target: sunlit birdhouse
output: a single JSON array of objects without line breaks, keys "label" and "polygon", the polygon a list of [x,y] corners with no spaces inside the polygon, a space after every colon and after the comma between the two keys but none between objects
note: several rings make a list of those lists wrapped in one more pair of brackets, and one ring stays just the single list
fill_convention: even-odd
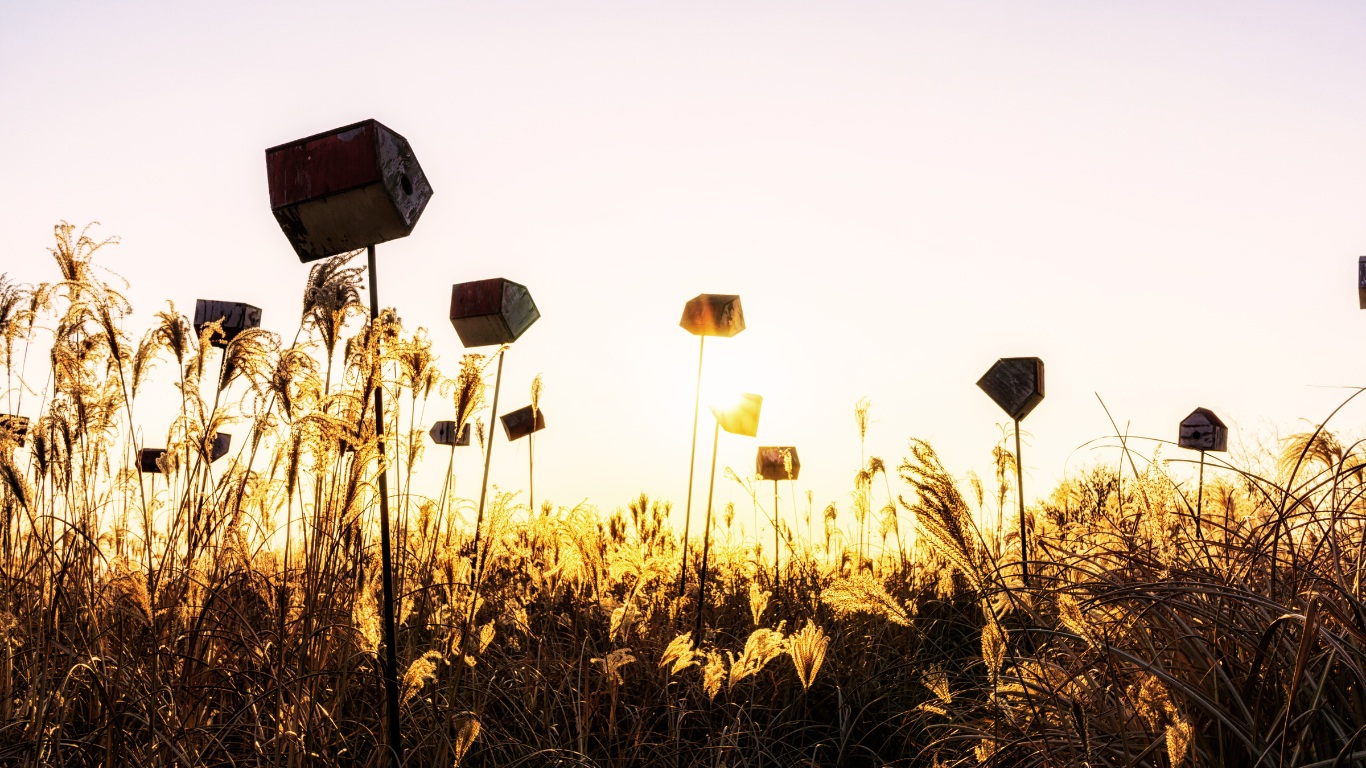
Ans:
[{"label": "sunlit birdhouse", "polygon": [[1227,448],[1228,431],[1226,425],[1211,411],[1205,408],[1197,408],[1180,422],[1178,445],[1191,450],[1225,452]]},{"label": "sunlit birdhouse", "polygon": [[739,295],[701,294],[686,303],[679,325],[694,335],[731,337],[746,329]]},{"label": "sunlit birdhouse", "polygon": [[501,277],[457,284],[453,286],[450,310],[450,320],[462,343],[467,348],[514,342],[541,316],[526,287]]},{"label": "sunlit birdhouse", "polygon": [[725,406],[712,406],[711,410],[717,421],[719,426],[728,433],[751,437],[756,436],[761,412],[762,396],[755,394],[740,394],[735,403]]},{"label": "sunlit birdhouse", "polygon": [[140,472],[149,474],[154,473],[162,473],[163,469],[160,465],[166,453],[166,449],[144,448],[139,450],[138,457],[138,465]]},{"label": "sunlit birdhouse", "polygon": [[0,414],[0,439],[8,442],[12,442],[21,447],[25,446],[30,424],[29,418],[16,415]]},{"label": "sunlit birdhouse", "polygon": [[763,446],[758,449],[756,460],[756,471],[759,477],[765,480],[798,480],[800,465],[796,448],[789,446]]},{"label": "sunlit birdhouse", "polygon": [[1044,362],[1038,357],[1000,358],[976,384],[1014,420],[1023,420],[1044,398]]},{"label": "sunlit birdhouse", "polygon": [[468,446],[470,442],[470,423],[466,423],[457,437],[455,421],[443,420],[435,423],[428,434],[435,444],[449,446]]},{"label": "sunlit birdhouse", "polygon": [[534,417],[532,407],[528,405],[522,408],[508,413],[500,417],[508,441],[511,442],[541,430],[546,426],[543,409],[535,409]]},{"label": "sunlit birdhouse", "polygon": [[222,336],[215,336],[211,341],[212,345],[221,348],[226,348],[233,339],[246,330],[259,328],[261,323],[261,309],[245,303],[207,300],[199,299],[196,303],[194,325],[197,333],[202,335],[205,325],[221,320]]},{"label": "sunlit birdhouse", "polygon": [[1358,266],[1359,305],[1361,309],[1366,309],[1366,256],[1359,257]]},{"label": "sunlit birdhouse", "polygon": [[375,120],[367,120],[267,149],[266,154],[271,209],[303,263],[410,235],[433,192],[406,139]]}]

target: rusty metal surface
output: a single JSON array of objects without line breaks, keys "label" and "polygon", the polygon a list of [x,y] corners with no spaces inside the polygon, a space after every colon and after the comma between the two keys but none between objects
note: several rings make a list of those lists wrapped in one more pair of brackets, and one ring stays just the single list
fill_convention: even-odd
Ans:
[{"label": "rusty metal surface", "polygon": [[405,138],[375,120],[368,120],[266,149],[267,172],[272,212],[301,260],[306,262],[409,235],[433,193],[432,189]]},{"label": "rusty metal surface", "polygon": [[202,335],[204,326],[212,322],[222,320],[223,335],[214,337],[211,341],[212,345],[221,348],[226,348],[229,342],[245,330],[259,328],[261,323],[261,309],[245,303],[209,300],[196,300],[196,307],[194,317],[194,325],[196,332]]},{"label": "rusty metal surface", "polygon": [[701,294],[686,302],[680,325],[694,335],[731,337],[746,329],[739,295]]},{"label": "rusty metal surface", "polygon": [[500,417],[507,438],[509,442],[522,438],[545,428],[546,424],[543,409],[537,409],[533,421],[533,408],[529,405],[508,413]]},{"label": "rusty metal surface", "polygon": [[435,444],[452,446],[468,446],[470,442],[470,423],[465,424],[458,437],[455,434],[455,422],[450,420],[443,420],[435,423],[428,434]]},{"label": "rusty metal surface", "polygon": [[501,278],[494,278],[457,284],[453,286],[449,317],[464,347],[475,347],[514,342],[541,316],[526,286]]},{"label": "rusty metal surface", "polygon": [[1194,450],[1223,452],[1227,450],[1228,431],[1226,425],[1210,409],[1198,408],[1180,422],[1178,442],[1180,447]]},{"label": "rusty metal surface", "polygon": [[30,422],[28,418],[23,416],[6,414],[0,414],[0,439],[13,442],[21,448],[26,445]]},{"label": "rusty metal surface", "polygon": [[756,459],[756,474],[764,480],[797,480],[800,472],[800,463],[796,447],[790,446],[762,446],[758,448]]},{"label": "rusty metal surface", "polygon": [[1035,357],[1000,358],[976,384],[1014,420],[1023,420],[1044,398],[1044,365],[1042,359]]},{"label": "rusty metal surface", "polygon": [[757,432],[761,411],[762,399],[761,395],[745,393],[739,396],[739,401],[733,407],[727,408],[710,407],[721,429],[733,434],[751,437],[757,436]]}]

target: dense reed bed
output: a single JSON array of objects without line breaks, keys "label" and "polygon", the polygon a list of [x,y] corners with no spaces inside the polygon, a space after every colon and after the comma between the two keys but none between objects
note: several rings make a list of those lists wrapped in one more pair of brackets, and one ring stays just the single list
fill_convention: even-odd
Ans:
[{"label": "dense reed bed", "polygon": [[[1159,459],[1118,444],[1115,464],[1089,468],[1029,511],[1031,578],[1023,584],[1011,500],[1014,456],[998,446],[991,482],[951,475],[926,443],[911,440],[898,468],[867,457],[847,509],[808,507],[783,527],[783,560],[736,531],[733,509],[717,517],[704,633],[693,638],[698,553],[689,554],[688,594],[677,595],[681,543],[666,503],[643,496],[614,511],[519,504],[518,495],[494,494],[486,520],[481,573],[472,573],[473,507],[440,483],[414,484],[428,402],[453,403],[458,421],[480,421],[486,358],[468,355],[443,376],[421,331],[409,333],[391,312],[370,325],[360,304],[361,272],[345,257],[319,263],[308,278],[294,340],[250,330],[219,351],[171,306],[136,340],[124,326],[130,307],[92,258],[113,244],[60,224],[53,252],[59,278],[35,285],[0,282],[0,332],[7,387],[3,408],[34,417],[25,440],[0,432],[0,761],[7,765],[383,765],[376,476],[381,456],[368,410],[374,386],[387,388],[386,450],[393,504],[403,724],[408,765],[1200,765],[1335,766],[1366,762],[1366,605],[1362,604],[1364,454],[1323,430],[1295,437],[1257,468],[1227,466],[1198,494]],[[172,409],[165,434],[140,432],[140,408]],[[156,473],[138,472],[138,450],[166,447]],[[215,464],[210,449],[220,430],[233,433],[232,451]],[[146,391],[151,367],[160,366],[174,388]],[[866,430],[868,404],[859,403],[856,426]]]}]

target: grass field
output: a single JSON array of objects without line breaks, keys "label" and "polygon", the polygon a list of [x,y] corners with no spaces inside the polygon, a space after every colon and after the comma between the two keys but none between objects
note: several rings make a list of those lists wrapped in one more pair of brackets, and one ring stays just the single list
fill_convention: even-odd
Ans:
[{"label": "grass field", "polygon": [[[950,474],[927,443],[911,439],[897,467],[869,460],[844,508],[804,508],[782,527],[782,553],[736,533],[733,510],[714,519],[703,632],[694,636],[701,541],[691,540],[685,593],[679,594],[681,547],[667,502],[640,496],[615,510],[524,505],[521,495],[493,494],[484,518],[481,573],[472,573],[474,504],[449,492],[413,493],[416,461],[428,426],[412,418],[429,398],[453,403],[460,422],[481,418],[488,357],[466,356],[449,376],[438,371],[424,334],[403,328],[391,314],[348,335],[361,315],[361,271],[344,257],[319,263],[309,277],[296,338],[245,331],[220,353],[171,307],[138,339],[124,327],[130,306],[91,261],[107,243],[60,224],[53,250],[58,280],[0,284],[0,333],[7,388],[4,410],[37,414],[24,440],[0,432],[0,763],[7,765],[385,765],[375,439],[369,393],[385,387],[404,740],[408,765],[765,765],[1334,766],[1366,764],[1366,603],[1362,603],[1366,453],[1324,429],[1294,437],[1197,489],[1170,476],[1162,459],[1119,447],[1114,462],[1077,473],[1026,513],[1030,537],[1029,583],[1021,578],[1012,453],[984,446],[997,471],[985,480]],[[153,364],[173,371],[175,414],[163,440],[134,430],[142,400],[169,396],[144,387]],[[231,426],[235,444],[220,462],[209,461],[214,435]],[[138,450],[167,447],[157,473],[138,472]]]}]

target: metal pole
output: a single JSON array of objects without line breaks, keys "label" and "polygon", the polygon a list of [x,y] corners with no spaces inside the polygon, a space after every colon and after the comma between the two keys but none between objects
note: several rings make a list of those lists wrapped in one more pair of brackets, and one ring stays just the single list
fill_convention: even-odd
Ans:
[{"label": "metal pole", "polygon": [[774,514],[773,514],[775,534],[775,558],[774,581],[773,579],[775,593],[777,592],[779,580],[779,554],[780,550],[779,533],[779,518],[778,514],[779,494],[778,482],[775,478],[773,482],[774,492]]},{"label": "metal pole", "polygon": [[1197,505],[1196,518],[1197,538],[1203,538],[1202,527],[1203,480],[1203,476],[1206,452],[1202,449],[1200,452],[1198,500]]},{"label": "metal pole", "polygon": [[693,648],[699,647],[701,642],[703,613],[705,601],[709,547],[709,536],[717,455],[717,448],[719,437],[720,425],[718,420],[714,431],[713,450],[704,535],[704,543],[700,576],[696,622],[693,640]]},{"label": "metal pole", "polygon": [[690,518],[695,462],[695,455],[700,398],[700,389],[702,381],[703,359],[705,340],[706,336],[699,336],[699,357],[694,409],[694,419],[690,452],[690,463],[684,531],[682,537],[682,558],[680,570],[679,597],[684,594],[686,583],[686,559],[688,548],[688,537],[690,526]]},{"label": "metal pole", "polygon": [[471,577],[472,585],[478,583],[481,563],[481,555],[479,545],[486,499],[487,487],[491,462],[492,449],[494,444],[494,430],[492,425],[496,423],[498,403],[505,348],[500,348],[499,353],[495,384],[495,389],[490,420],[490,427],[487,436],[486,456],[477,515],[474,543],[473,566]]},{"label": "metal pole", "polygon": [[[387,476],[387,464],[384,440],[382,374],[374,389],[374,422],[378,448],[379,474],[378,478],[380,503],[383,624],[385,651],[383,672],[385,681],[388,725],[388,747],[391,767],[398,768],[402,765],[402,751],[399,695],[397,669],[396,635]],[[377,293],[377,277],[374,245],[368,245],[367,250],[372,334],[378,333],[379,303]],[[378,343],[376,339],[376,354],[378,354]]]},{"label": "metal pole", "polygon": [[[535,513],[534,494],[534,433],[528,436],[529,462],[529,512]],[[533,430],[535,423],[535,417],[536,415],[533,411]]]},{"label": "metal pole", "polygon": [[1028,555],[1028,544],[1025,517],[1025,505],[1022,481],[1022,469],[1020,423],[1018,419],[1014,421],[1015,433],[1015,453],[1017,476],[1017,486],[1019,505],[1020,529],[1022,568],[1022,582],[1027,587],[1029,582]]}]

